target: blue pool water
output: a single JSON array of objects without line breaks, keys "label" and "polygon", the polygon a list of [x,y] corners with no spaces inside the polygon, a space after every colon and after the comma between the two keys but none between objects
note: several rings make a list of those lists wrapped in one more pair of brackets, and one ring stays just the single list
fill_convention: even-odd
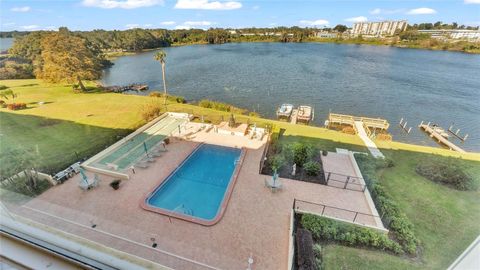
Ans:
[{"label": "blue pool water", "polygon": [[199,147],[145,200],[150,207],[151,206],[209,221],[214,220],[218,213],[235,170],[236,164],[240,157],[241,153],[241,149],[205,144]]}]

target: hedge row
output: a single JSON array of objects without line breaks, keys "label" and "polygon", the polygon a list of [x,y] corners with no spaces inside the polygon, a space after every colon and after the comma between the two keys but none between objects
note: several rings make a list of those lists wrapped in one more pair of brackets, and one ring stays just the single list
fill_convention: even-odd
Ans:
[{"label": "hedge row", "polygon": [[310,231],[316,240],[320,240],[335,241],[348,246],[360,246],[384,250],[399,254],[403,253],[402,247],[396,242],[388,237],[388,235],[371,229],[339,221],[332,220],[327,218],[309,214],[302,214],[301,221],[302,227]]},{"label": "hedge row", "polygon": [[418,246],[418,240],[415,235],[413,229],[413,225],[406,216],[400,209],[396,202],[389,196],[381,185],[376,179],[375,173],[377,169],[394,166],[392,160],[377,160],[368,156],[360,154],[355,154],[355,158],[362,172],[363,178],[364,178],[376,207],[380,214],[384,223],[394,235],[406,253],[415,254]]}]

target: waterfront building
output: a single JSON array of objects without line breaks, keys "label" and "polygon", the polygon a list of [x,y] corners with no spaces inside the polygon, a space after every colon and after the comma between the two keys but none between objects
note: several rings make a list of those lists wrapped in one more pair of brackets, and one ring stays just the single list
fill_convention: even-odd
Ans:
[{"label": "waterfront building", "polygon": [[402,20],[398,21],[393,21],[371,22],[364,22],[354,23],[351,31],[352,35],[356,36],[360,35],[376,37],[387,36],[392,36],[398,31],[400,32],[405,30],[407,28],[408,24],[406,20]]},{"label": "waterfront building", "polygon": [[464,39],[472,41],[480,42],[480,30],[475,30],[455,29],[438,29],[434,30],[420,30],[417,32],[422,33],[430,34],[432,38],[445,39]]}]

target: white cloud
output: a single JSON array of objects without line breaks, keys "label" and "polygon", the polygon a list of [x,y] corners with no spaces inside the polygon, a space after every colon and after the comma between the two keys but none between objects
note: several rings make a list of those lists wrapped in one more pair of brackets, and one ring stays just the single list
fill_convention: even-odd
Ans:
[{"label": "white cloud", "polygon": [[148,7],[156,5],[163,5],[164,1],[162,0],[83,0],[82,5],[89,7],[97,7],[107,9],[119,8],[126,9],[131,9],[143,7]]},{"label": "white cloud", "polygon": [[124,26],[128,29],[132,29],[140,27],[139,26],[139,24],[127,24]]},{"label": "white cloud", "polygon": [[242,3],[235,1],[224,1],[220,2],[220,1],[198,0],[178,0],[174,8],[179,9],[191,9],[214,10],[229,10],[238,9],[242,7]]},{"label": "white cloud", "polygon": [[147,28],[151,27],[154,25],[152,24],[144,24],[143,26]]},{"label": "white cloud", "polygon": [[345,19],[345,21],[350,22],[358,23],[360,22],[364,22],[368,21],[368,18],[364,16],[359,16],[357,17],[353,17]]},{"label": "white cloud", "polygon": [[34,30],[39,28],[39,26],[37,25],[25,25],[20,27],[23,29],[26,30]]},{"label": "white cloud", "polygon": [[15,7],[11,8],[11,11],[16,12],[28,12],[32,9],[28,6],[25,6],[21,7]]},{"label": "white cloud", "polygon": [[173,25],[177,23],[174,21],[163,21],[165,22],[161,22],[160,25]]},{"label": "white cloud", "polygon": [[270,23],[269,26],[277,26],[279,24],[275,23]]},{"label": "white cloud", "polygon": [[325,26],[329,25],[329,21],[327,20],[321,19],[317,19],[319,20],[302,20],[300,22],[299,20],[300,24],[311,26]]},{"label": "white cloud", "polygon": [[3,23],[2,25],[6,27],[15,25],[15,23],[14,22],[10,22],[8,23]]},{"label": "white cloud", "polygon": [[436,10],[429,8],[424,7],[422,8],[412,9],[407,12],[407,14],[412,15],[418,15],[433,14],[437,13]]},{"label": "white cloud", "polygon": [[256,5],[252,7],[253,10],[257,10],[260,9],[260,6]]},{"label": "white cloud", "polygon": [[369,13],[373,15],[387,14],[391,14],[400,13],[405,11],[405,9],[384,9],[376,8],[372,10]]},{"label": "white cloud", "polygon": [[464,3],[467,4],[480,4],[480,0],[464,0]]},{"label": "white cloud", "polygon": [[175,29],[191,29],[195,27],[196,28],[204,28],[204,27],[213,25],[215,23],[208,21],[186,21],[180,25],[176,26]]}]

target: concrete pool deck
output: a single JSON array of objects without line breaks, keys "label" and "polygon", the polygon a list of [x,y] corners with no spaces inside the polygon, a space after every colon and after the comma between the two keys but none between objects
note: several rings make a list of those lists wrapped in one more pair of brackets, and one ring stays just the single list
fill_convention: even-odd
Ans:
[{"label": "concrete pool deck", "polygon": [[[78,188],[79,175],[58,186],[53,187],[22,206],[11,208],[14,213],[116,249],[177,269],[246,269],[248,265],[247,261],[250,256],[254,258],[253,269],[287,269],[289,249],[288,245],[290,218],[294,199],[302,200],[365,213],[372,213],[364,193],[316,184],[286,179],[281,179],[284,189],[274,194],[264,186],[264,180],[267,176],[259,174],[259,165],[266,139],[260,141],[232,135],[223,135],[203,130],[190,136],[190,141],[172,139],[166,152],[146,169],[137,169],[134,175],[130,172],[130,179],[123,181],[119,190],[113,190],[109,185],[111,177],[100,175],[101,181],[97,188],[85,192]],[[146,211],[139,206],[146,194],[164,180],[191,152],[200,142],[247,148],[245,159],[223,217],[216,225],[208,227]],[[374,220],[364,220],[372,226],[376,225]],[[153,242],[159,245],[155,248],[150,247]]]}]

